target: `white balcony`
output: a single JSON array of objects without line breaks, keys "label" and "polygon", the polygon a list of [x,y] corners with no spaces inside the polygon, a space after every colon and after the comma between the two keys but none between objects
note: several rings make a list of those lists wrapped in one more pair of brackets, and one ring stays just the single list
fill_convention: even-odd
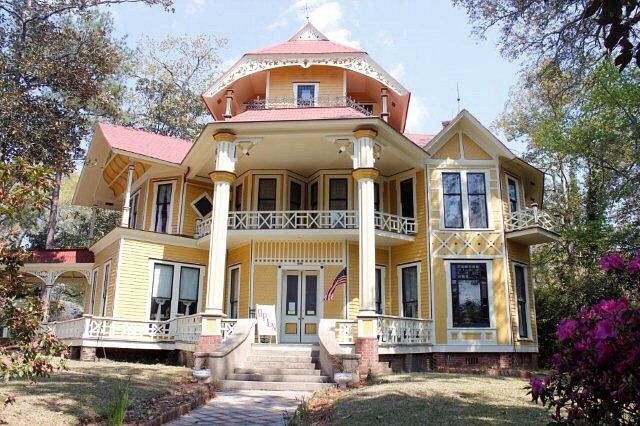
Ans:
[{"label": "white balcony", "polygon": [[534,204],[532,207],[519,210],[508,214],[505,223],[506,238],[523,244],[532,245],[559,240],[559,235],[557,231],[559,226],[557,218],[540,209]]},{"label": "white balcony", "polygon": [[[323,211],[300,210],[298,211],[237,211],[229,213],[228,222],[228,228],[230,232],[235,231],[239,233],[255,231],[260,237],[267,238],[271,233],[282,236],[293,231],[297,235],[303,235],[298,231],[307,231],[317,236],[325,232],[329,237],[333,233],[340,233],[357,235],[358,223],[357,210],[339,210]],[[374,218],[375,228],[379,236],[392,239],[395,237],[401,240],[411,239],[416,232],[416,222],[414,218],[407,218],[386,213],[376,212]],[[196,221],[196,230],[194,236],[197,239],[208,236],[210,232],[211,217]]]}]

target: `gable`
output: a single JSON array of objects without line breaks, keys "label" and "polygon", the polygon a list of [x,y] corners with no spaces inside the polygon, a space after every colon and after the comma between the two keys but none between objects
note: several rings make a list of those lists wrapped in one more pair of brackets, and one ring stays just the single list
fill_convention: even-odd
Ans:
[{"label": "gable", "polygon": [[464,154],[464,159],[479,160],[489,160],[493,157],[490,155],[482,148],[470,138],[467,134],[463,132],[462,135],[462,147]]},{"label": "gable", "polygon": [[432,155],[432,158],[441,159],[460,159],[460,150],[459,135],[456,133],[438,150]]}]

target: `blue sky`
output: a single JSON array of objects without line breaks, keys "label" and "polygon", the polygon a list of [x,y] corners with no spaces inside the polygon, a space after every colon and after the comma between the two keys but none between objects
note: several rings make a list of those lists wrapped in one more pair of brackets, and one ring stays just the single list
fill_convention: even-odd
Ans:
[{"label": "blue sky", "polygon": [[109,8],[114,17],[115,28],[119,35],[127,35],[127,41],[134,46],[142,36],[161,38],[168,35],[199,34],[212,34],[230,39],[228,47],[221,52],[224,68],[228,67],[245,52],[288,39],[305,23],[305,5],[307,5],[311,22],[334,41],[361,48],[412,92],[412,99],[407,126],[407,130],[435,133],[441,128],[441,121],[452,117],[457,112],[456,83],[459,84],[463,106],[489,127],[502,111],[511,86],[516,82],[518,65],[501,58],[492,36],[485,40],[479,40],[473,36],[464,10],[452,6],[450,0],[385,0],[336,1],[326,0],[226,0],[174,0],[175,13],[168,13],[161,8],[142,5],[126,5]]}]

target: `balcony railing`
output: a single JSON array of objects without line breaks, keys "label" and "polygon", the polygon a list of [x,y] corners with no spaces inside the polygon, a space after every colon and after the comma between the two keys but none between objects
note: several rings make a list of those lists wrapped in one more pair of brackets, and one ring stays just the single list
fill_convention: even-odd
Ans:
[{"label": "balcony railing", "polygon": [[[357,211],[352,210],[310,211],[302,210],[298,211],[238,211],[229,213],[228,222],[228,229],[233,230],[325,230],[358,229],[358,218]],[[416,233],[416,222],[414,218],[408,218],[380,212],[375,212],[374,223],[376,229],[382,231],[404,235],[411,235]],[[199,219],[196,224],[195,238],[200,238],[210,234],[211,217],[203,219]]]},{"label": "balcony railing", "polygon": [[[402,345],[428,345],[433,343],[433,321],[428,319],[414,318],[382,315],[377,318],[377,339],[379,347],[390,347]],[[353,320],[337,320],[335,324],[335,336],[337,344],[352,344],[356,341],[357,335],[357,322]]]},{"label": "balcony railing", "polygon": [[295,108],[328,107],[350,107],[367,116],[373,115],[372,110],[364,105],[346,96],[320,96],[313,100],[291,97],[276,96],[267,98],[269,99],[257,98],[245,103],[245,110],[252,110],[274,109]]},{"label": "balcony railing", "polygon": [[506,220],[505,227],[505,232],[519,231],[534,228],[541,228],[551,232],[556,233],[559,226],[558,219],[543,210],[539,209],[535,204],[532,207],[519,210],[509,213]]}]

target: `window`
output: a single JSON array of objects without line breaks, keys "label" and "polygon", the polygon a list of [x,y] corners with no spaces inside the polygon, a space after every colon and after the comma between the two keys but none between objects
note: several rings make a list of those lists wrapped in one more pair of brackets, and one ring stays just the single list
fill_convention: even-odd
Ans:
[{"label": "window", "polygon": [[526,268],[522,265],[518,264],[514,264],[513,267],[516,295],[518,319],[518,329],[520,338],[529,338],[528,307],[526,277]]},{"label": "window", "polygon": [[200,279],[202,267],[196,265],[159,261],[153,261],[152,266],[152,282],[150,312],[149,316],[151,320],[164,321],[177,316],[192,315],[197,312],[200,289]]},{"label": "window", "polygon": [[490,327],[489,310],[488,283],[487,280],[487,263],[450,263],[450,281],[452,317],[452,323],[453,327]]},{"label": "window", "polygon": [[376,267],[375,272],[375,310],[377,314],[384,314],[384,268],[380,267]]},{"label": "window", "polygon": [[277,182],[277,178],[259,178],[258,183],[258,194],[257,209],[260,211],[272,211],[276,210],[276,202]]},{"label": "window", "polygon": [[237,266],[229,269],[228,278],[229,281],[228,286],[228,308],[229,318],[233,319],[238,318],[239,291],[239,280],[240,268]]},{"label": "window", "polygon": [[399,268],[399,278],[401,287],[400,291],[401,311],[401,316],[406,317],[418,317],[418,265],[407,265]]},{"label": "window", "polygon": [[212,202],[207,194],[203,193],[203,194],[191,203],[192,207],[200,217],[205,217],[211,213],[212,209]]},{"label": "window", "polygon": [[156,192],[154,226],[154,231],[165,233],[168,229],[170,210],[172,191],[172,183],[162,183],[157,185]]},{"label": "window", "polygon": [[375,211],[381,211],[380,207],[380,187],[379,183],[375,182],[374,183],[374,207]]},{"label": "window", "polygon": [[409,178],[400,182],[400,213],[402,217],[407,217],[414,218],[414,210],[413,187],[413,179]]},{"label": "window", "polygon": [[109,280],[110,266],[110,262],[106,262],[103,268],[103,276],[101,294],[101,301],[100,316],[105,316],[106,312],[106,308],[107,294]]},{"label": "window", "polygon": [[237,211],[241,211],[242,209],[242,205],[243,185],[241,184],[235,186],[234,203],[234,210]]},{"label": "window", "polygon": [[96,288],[98,284],[98,268],[94,268],[92,272],[90,298],[88,306],[88,314],[93,315],[94,315],[94,307],[96,292]]},{"label": "window", "polygon": [[294,85],[295,105],[299,107],[308,107],[316,105],[317,93],[317,83],[295,83]]},{"label": "window", "polygon": [[298,182],[294,181],[290,181],[289,185],[289,210],[301,210],[302,206],[302,185]]},{"label": "window", "polygon": [[445,228],[451,228],[455,229],[464,228],[488,228],[487,196],[486,185],[486,176],[485,172],[464,172],[443,172],[441,176],[442,180],[443,207],[442,214],[442,220]]},{"label": "window", "polygon": [[199,290],[200,272],[199,268],[185,266],[181,266],[180,271],[180,276],[178,298],[178,308],[177,313],[183,315],[190,315],[196,313],[197,309],[197,303]]},{"label": "window", "polygon": [[304,314],[313,316],[317,315],[317,299],[318,277],[317,275],[305,275],[305,291],[304,296],[305,300],[304,303],[305,307],[304,310]]},{"label": "window", "polygon": [[317,210],[318,208],[318,181],[314,181],[310,186],[309,191],[309,206],[310,210]]},{"label": "window", "polygon": [[131,228],[135,228],[136,226],[137,219],[138,213],[138,209],[139,191],[138,191],[131,196],[129,201],[130,209],[128,227]]},{"label": "window", "polygon": [[515,179],[508,177],[507,180],[508,194],[509,206],[511,212],[516,212],[518,209],[518,199],[517,182]]},{"label": "window", "polygon": [[348,180],[345,178],[329,178],[329,210],[348,210]]},{"label": "window", "polygon": [[462,199],[460,176],[460,173],[442,173],[443,193],[444,217],[445,228],[463,228]]}]

